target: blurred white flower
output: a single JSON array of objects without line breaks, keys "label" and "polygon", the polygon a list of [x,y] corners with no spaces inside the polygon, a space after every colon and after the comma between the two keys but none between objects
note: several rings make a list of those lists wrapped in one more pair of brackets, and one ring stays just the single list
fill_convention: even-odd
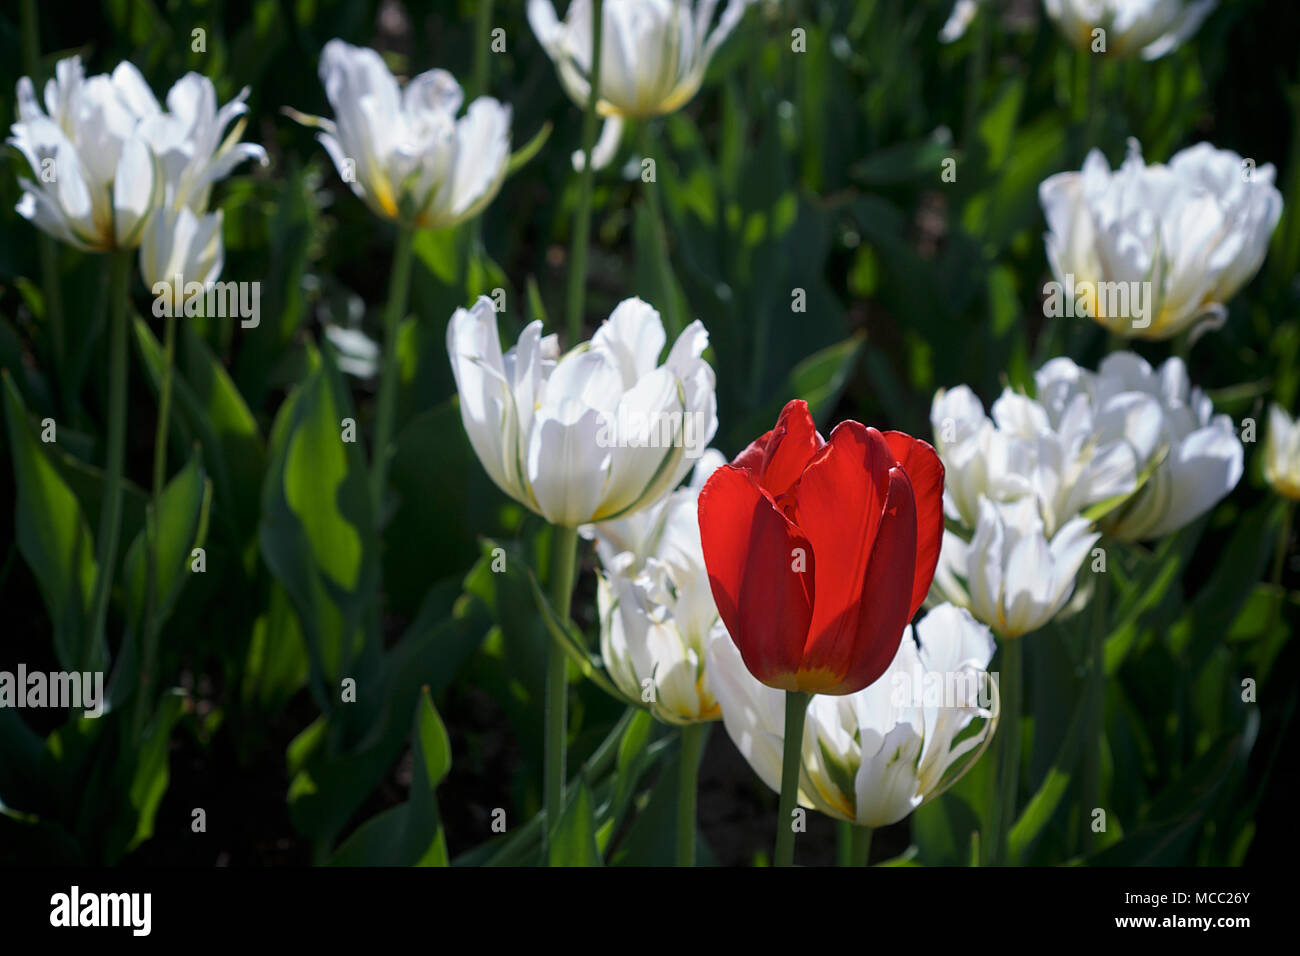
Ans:
[{"label": "blurred white flower", "polygon": [[[1154,60],[1174,50],[1193,34],[1216,5],[1218,0],[1044,0],[1044,8],[1068,42],[1082,50],[1118,56],[1140,55],[1144,60]],[[1097,49],[1094,44],[1094,30],[1103,30],[1105,46]]]},{"label": "blurred white flower", "polygon": [[246,89],[219,110],[211,80],[191,72],[171,86],[164,111],[135,66],[124,61],[111,74],[86,78],[79,57],[61,60],[45,89],[46,114],[36,102],[32,81],[25,77],[18,82],[18,122],[13,125],[11,142],[21,150],[41,184],[22,179],[24,194],[17,207],[21,214],[55,237],[92,252],[140,247],[139,268],[146,286],[167,297],[175,315],[183,308],[185,286],[218,279],[224,260],[221,212],[207,213],[212,186],[245,160],[267,161],[261,145],[240,142],[244,119],[227,134],[226,127],[245,112]]},{"label": "blurred white flower", "polygon": [[291,113],[299,121],[322,128],[318,137],[343,179],[378,216],[415,227],[446,228],[478,215],[496,195],[505,177],[510,155],[510,107],[486,96],[476,98],[458,120],[464,93],[451,73],[438,69],[419,74],[402,89],[377,52],[331,39],[320,56],[319,74],[336,117],[332,120]]},{"label": "blurred white flower", "polygon": [[372,378],[378,371],[380,355],[379,345],[359,328],[350,328],[332,323],[326,325],[324,330],[327,337],[338,351],[338,366],[341,371],[361,379]]},{"label": "blurred white flower", "polygon": [[1131,139],[1129,153],[1119,170],[1112,172],[1100,151],[1092,150],[1080,171],[1055,174],[1040,184],[1039,195],[1048,223],[1046,250],[1056,281],[1081,303],[1082,311],[1118,335],[1163,340],[1190,328],[1194,335],[1221,326],[1227,315],[1226,302],[1257,273],[1282,210],[1282,196],[1273,184],[1275,171],[1270,163],[1258,167],[1235,153],[1203,143],[1177,153],[1168,164],[1145,165],[1137,142]]},{"label": "blurred white flower", "polygon": [[956,0],[952,10],[939,35],[940,42],[946,44],[953,43],[964,35],[979,10],[982,0]]},{"label": "blurred white flower", "polygon": [[1264,471],[1266,479],[1276,492],[1292,500],[1300,500],[1300,427],[1277,403],[1270,405],[1268,429],[1264,451]]},{"label": "blurred white flower", "polygon": [[[978,756],[966,757],[989,737],[994,717],[984,698],[990,691],[986,670],[995,650],[992,635],[966,611],[944,604],[931,610],[914,629],[909,624],[890,668],[874,684],[849,696],[814,695],[805,721],[798,798],[801,805],[858,825],[878,828],[900,821],[971,767]],[[779,793],[783,747],[785,694],[754,679],[726,631],[719,628],[711,637],[707,664],[729,737],[766,785]],[[957,740],[976,718],[984,722],[974,733]],[[953,775],[948,771],[967,758]]]},{"label": "blurred white flower", "polygon": [[194,283],[207,284],[218,280],[224,264],[224,248],[222,242],[222,211],[198,215],[186,205],[172,211],[161,207],[153,212],[141,242],[139,259],[141,278],[156,296],[155,315],[163,296],[170,311],[162,314],[183,315],[185,300],[184,289]]},{"label": "blurred white flower", "polygon": [[[166,96],[166,112],[161,109],[147,88],[139,90],[138,105],[142,111],[139,131],[158,160],[164,188],[164,207],[172,212],[184,206],[199,212],[207,209],[213,184],[225,178],[240,163],[251,160],[267,165],[266,151],[259,145],[240,141],[246,122],[248,87],[244,88],[234,99],[218,109],[214,84],[207,77],[191,72],[176,82]],[[233,120],[235,127],[226,132]]]},{"label": "blurred white flower", "polygon": [[1098,440],[1103,446],[1120,439],[1136,454],[1138,474],[1147,477],[1136,493],[1100,518],[1104,531],[1124,540],[1152,539],[1174,532],[1209,510],[1236,486],[1244,470],[1244,450],[1229,416],[1214,414],[1211,399],[1190,383],[1183,360],[1171,356],[1157,371],[1134,352],[1108,354],[1095,373],[1080,368],[1066,357],[1049,361],[1036,375],[1038,396],[1049,410],[1087,400],[1094,410]]},{"label": "blurred white flower", "polygon": [[1036,630],[1052,620],[1066,605],[1074,591],[1076,576],[1100,535],[1091,531],[1089,520],[1081,517],[1070,519],[1049,539],[1034,499],[1024,498],[1004,504],[981,499],[978,519],[970,544],[946,531],[934,583],[934,593],[942,599],[967,608],[1001,638],[1015,638]]},{"label": "blurred white flower", "polygon": [[58,61],[55,76],[45,85],[45,112],[37,102],[31,78],[22,76],[17,85],[17,117],[8,142],[18,149],[27,161],[34,179],[19,178],[23,193],[16,207],[18,213],[52,236],[84,250],[100,252],[136,248],[151,212],[163,202],[162,181],[147,143],[139,131],[141,117],[158,104],[134,65],[124,61],[109,75],[86,78],[79,56]]},{"label": "blurred white flower", "polygon": [[597,589],[602,658],[614,682],[630,699],[647,701],[653,714],[664,722],[677,724],[718,719],[720,715],[704,666],[710,630],[720,626],[704,561],[697,515],[698,492],[710,473],[726,461],[718,451],[708,450],[696,464],[690,485],[674,492],[660,502],[619,520],[582,527],[584,536],[594,538],[602,568]]},{"label": "blurred white flower", "polygon": [[571,527],[618,518],[653,504],[678,485],[711,440],[717,427],[714,371],[701,357],[709,341],[698,319],[682,332],[662,365],[657,363],[667,340],[658,311],[637,298],[621,302],[591,339],[560,357],[555,336],[543,336],[540,320],[528,324],[515,347],[502,354],[492,299],[482,296],[470,310],[458,309],[448,324],[447,347],[459,394],[462,419],[471,444],[490,477],[503,491],[553,524]]},{"label": "blurred white flower", "polygon": [[[606,166],[616,153],[625,118],[638,119],[672,113],[686,104],[697,93],[712,55],[741,19],[749,0],[729,0],[714,26],[714,16],[721,0],[605,0],[602,11],[600,71],[597,112],[607,120],[593,154],[593,168]],[[561,22],[551,0],[528,0],[527,17],[540,44],[555,64],[563,88],[579,107],[585,108],[589,97],[592,48],[592,6],[590,0],[572,0]],[[575,167],[581,165],[582,153],[574,154]]]}]

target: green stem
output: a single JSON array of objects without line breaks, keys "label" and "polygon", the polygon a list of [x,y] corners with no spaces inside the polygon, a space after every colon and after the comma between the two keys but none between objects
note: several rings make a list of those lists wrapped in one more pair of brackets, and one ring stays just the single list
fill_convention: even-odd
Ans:
[{"label": "green stem", "polygon": [[968,153],[973,149],[979,112],[980,96],[987,71],[992,35],[992,24],[993,10],[985,8],[976,13],[976,33],[974,53],[968,61],[968,66],[962,134],[964,147]]},{"label": "green stem", "polygon": [[591,203],[594,175],[591,159],[592,150],[595,143],[601,60],[603,0],[592,0],[592,53],[589,97],[583,118],[582,135],[584,158],[584,167],[580,175],[580,193],[573,234],[567,294],[567,319],[568,347],[572,347],[581,341],[586,281],[586,262],[590,237]]},{"label": "green stem", "polygon": [[142,644],[139,668],[139,680],[133,725],[136,737],[140,733],[154,696],[153,687],[156,665],[158,629],[155,619],[159,597],[158,578],[161,565],[161,538],[159,531],[161,498],[165,483],[169,425],[174,373],[176,328],[176,316],[169,310],[164,326],[164,362],[155,435],[150,506],[146,515],[146,528],[150,544],[146,590],[146,611],[142,625]]},{"label": "green stem", "polygon": [[[658,306],[664,318],[668,337],[673,340],[681,332],[683,325],[676,294],[662,205],[657,179],[650,183],[643,183],[657,252],[656,258],[663,301],[654,304]],[[641,154],[644,158],[651,158],[654,144],[651,122],[647,120],[640,125]]]},{"label": "green stem", "polygon": [[384,321],[384,341],[376,420],[375,438],[372,455],[371,488],[373,519],[377,525],[382,519],[382,509],[395,413],[396,396],[398,384],[397,349],[401,322],[406,313],[414,231],[406,227],[398,227]]},{"label": "green stem", "polygon": [[[545,694],[544,753],[544,808],[546,816],[546,836],[543,849],[543,859],[547,858],[550,833],[559,820],[563,804],[566,764],[567,712],[567,658],[562,648],[552,639],[547,650]],[[569,622],[576,563],[577,529],[553,525],[549,588],[552,607],[560,621]]]},{"label": "green stem", "polygon": [[866,826],[859,826],[855,825],[852,829],[851,860],[851,865],[855,867],[867,867],[873,833],[873,828]]},{"label": "green stem", "polygon": [[121,524],[126,418],[126,401],[128,374],[127,351],[128,295],[132,256],[128,250],[112,253],[110,262],[109,385],[107,420],[107,454],[104,478],[105,486],[98,533],[97,573],[91,608],[91,626],[87,633],[87,643],[83,648],[79,669],[94,670],[106,663],[98,659],[99,651],[104,645],[108,605],[111,596]]},{"label": "green stem", "polygon": [[711,722],[686,724],[681,731],[681,755],[677,831],[677,866],[695,866],[696,856],[697,798],[699,765],[711,727]]},{"label": "green stem", "polygon": [[1009,833],[1015,817],[1020,757],[1020,723],[1022,708],[1023,658],[1022,638],[1002,640],[1002,656],[999,688],[1002,710],[998,727],[1003,739],[999,749],[999,770],[997,799],[995,814],[998,822],[992,850],[992,863],[1003,864],[1007,863]]},{"label": "green stem", "polygon": [[839,821],[837,825],[837,865],[841,867],[866,867],[868,861],[873,829],[865,826],[859,826],[848,821]]},{"label": "green stem", "polygon": [[1287,599],[1287,593],[1282,586],[1282,573],[1296,509],[1296,502],[1288,498],[1283,505],[1283,517],[1278,537],[1270,576],[1271,588],[1277,596],[1267,634],[1271,634],[1280,622],[1283,606]]},{"label": "green stem", "polygon": [[801,766],[801,755],[805,720],[807,708],[812,698],[811,694],[795,691],[786,691],[782,773],[774,860],[774,866],[781,867],[793,865],[794,847],[793,813],[796,805]]},{"label": "green stem", "polygon": [[1099,805],[1102,750],[1104,737],[1105,677],[1105,644],[1109,629],[1108,612],[1109,582],[1106,572],[1095,575],[1096,591],[1092,600],[1092,626],[1090,630],[1090,666],[1088,689],[1088,726],[1084,759],[1082,790],[1083,799],[1081,824],[1085,835],[1085,845],[1089,853],[1095,848],[1095,835],[1091,826],[1091,813]]},{"label": "green stem", "polygon": [[478,0],[476,11],[475,52],[474,50],[472,97],[486,96],[488,86],[491,21],[493,13],[494,0]]}]

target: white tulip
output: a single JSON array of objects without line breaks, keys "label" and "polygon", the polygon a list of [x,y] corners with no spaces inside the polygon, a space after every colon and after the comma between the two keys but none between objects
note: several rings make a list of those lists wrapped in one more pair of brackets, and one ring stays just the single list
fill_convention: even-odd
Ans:
[{"label": "white tulip", "polygon": [[[239,141],[246,124],[247,86],[231,101],[218,109],[215,87],[207,77],[191,72],[176,82],[166,96],[166,111],[162,111],[147,89],[141,90],[138,99],[141,116],[140,132],[159,161],[165,192],[165,207],[173,211],[185,206],[197,212],[207,209],[213,184],[223,179],[242,162],[254,160],[266,166],[268,156],[261,145]],[[226,129],[233,121],[236,125],[227,134]]]},{"label": "white tulip", "polygon": [[[1046,12],[1069,42],[1082,50],[1118,56],[1138,54],[1145,60],[1154,60],[1174,50],[1193,34],[1216,5],[1218,0],[1043,0]],[[1098,47],[1094,31],[1104,31],[1104,47]]]},{"label": "white tulip", "polygon": [[666,723],[677,724],[713,720],[721,716],[704,667],[710,630],[720,625],[703,556],[697,514],[698,492],[711,472],[725,462],[721,454],[711,449],[697,462],[690,485],[672,493],[662,501],[622,519],[582,528],[584,535],[595,539],[602,567],[597,589],[602,658],[614,682],[630,698],[648,703],[653,714]]},{"label": "white tulip", "polygon": [[1221,325],[1227,316],[1226,302],[1257,273],[1282,210],[1282,197],[1273,184],[1275,172],[1271,163],[1256,167],[1253,161],[1203,143],[1175,155],[1169,164],[1144,164],[1137,141],[1130,140],[1130,152],[1119,170],[1112,173],[1100,151],[1091,151],[1081,171],[1056,174],[1040,184],[1039,195],[1049,228],[1045,243],[1053,274],[1070,299],[1078,297],[1081,311],[1119,335],[1163,340],[1190,328],[1194,336]]},{"label": "white tulip", "polygon": [[1016,638],[1041,628],[1063,609],[1073,594],[1076,576],[1100,535],[1092,531],[1089,520],[1079,517],[1069,520],[1049,539],[1035,500],[1026,497],[1007,504],[981,500],[979,519],[969,545],[944,556],[949,544],[946,536],[940,560],[945,569],[940,588],[950,587],[945,596],[964,591],[970,611],[1002,638]]},{"label": "white tulip", "polygon": [[462,419],[471,444],[491,479],[506,493],[553,524],[572,527],[617,518],[653,504],[678,485],[711,440],[717,428],[714,372],[701,357],[709,341],[698,319],[682,332],[661,366],[657,360],[667,341],[659,313],[640,299],[623,300],[590,340],[560,357],[555,336],[543,336],[540,320],[525,327],[515,347],[502,354],[492,300],[482,296],[471,309],[458,309],[448,324],[447,346],[459,394]]},{"label": "white tulip", "polygon": [[[873,684],[855,694],[836,697],[817,694],[810,703],[804,729],[798,797],[800,804],[854,824],[876,828],[897,822],[947,787],[979,758],[966,756],[986,741],[993,727],[993,714],[983,698],[988,691],[987,668],[995,650],[992,635],[967,612],[945,604],[930,611],[913,630],[909,624],[890,668]],[[707,664],[728,735],[762,780],[776,792],[780,789],[784,727],[784,693],[759,682],[749,672],[725,629],[717,629],[711,637]],[[976,718],[985,722],[976,732],[956,741]],[[967,757],[955,774],[948,772]]]},{"label": "white tulip", "polygon": [[945,509],[948,517],[972,529],[978,521],[980,498],[1003,502],[1033,497],[1050,538],[1061,526],[1090,507],[1133,491],[1137,484],[1137,460],[1134,451],[1118,438],[1100,439],[1090,404],[1084,399],[1067,404],[1054,416],[1036,400],[1008,389],[993,403],[991,419],[985,415],[977,397],[965,386],[937,392],[930,412],[936,448],[945,466]]},{"label": "white tulip", "polygon": [[[593,155],[593,167],[604,167],[616,153],[625,118],[641,119],[675,112],[693,98],[702,83],[710,58],[740,20],[749,0],[729,0],[715,26],[712,21],[720,0],[604,0],[602,11],[601,50],[597,112],[607,120]],[[585,108],[589,99],[592,46],[592,6],[590,0],[572,0],[562,22],[551,0],[529,0],[527,15],[536,37],[555,65],[563,88],[578,106]],[[580,152],[574,156],[575,165],[582,163]]]},{"label": "white tulip", "polygon": [[1139,474],[1148,476],[1137,492],[1101,519],[1105,531],[1124,540],[1150,539],[1169,534],[1204,514],[1234,488],[1244,472],[1244,450],[1229,416],[1214,414],[1211,399],[1190,383],[1184,363],[1177,357],[1168,358],[1158,371],[1133,352],[1108,354],[1095,373],[1079,368],[1068,359],[1056,359],[1044,366],[1036,376],[1039,398],[1050,408],[1085,400],[1094,407],[1098,440],[1104,444],[1117,439],[1126,442],[1137,457]]},{"label": "white tulip", "polygon": [[1275,402],[1269,409],[1269,428],[1264,451],[1264,471],[1266,479],[1276,492],[1292,500],[1300,500],[1300,426]]},{"label": "white tulip", "polygon": [[149,146],[138,130],[142,111],[158,105],[136,68],[124,61],[109,75],[86,78],[79,56],[58,61],[55,77],[45,85],[45,112],[37,102],[31,78],[22,76],[17,85],[17,121],[12,126],[9,142],[23,154],[35,179],[20,178],[23,194],[16,207],[18,213],[52,236],[84,250],[100,252],[136,248],[151,211],[162,203],[163,188]]},{"label": "white tulip", "polygon": [[377,52],[335,39],[328,42],[321,54],[319,74],[336,117],[332,120],[294,114],[299,120],[321,127],[318,137],[345,182],[378,216],[416,227],[446,228],[478,215],[495,196],[503,183],[510,155],[510,108],[490,97],[480,96],[470,104],[464,116],[457,118],[463,99],[462,89],[449,72],[438,69],[419,74],[402,89]]},{"label": "white tulip", "polygon": [[224,248],[222,242],[222,211],[199,215],[186,206],[182,206],[175,212],[160,208],[153,212],[140,247],[140,273],[145,284],[157,296],[167,296],[171,315],[183,315],[186,285],[201,283],[205,286],[219,279],[224,263]]}]

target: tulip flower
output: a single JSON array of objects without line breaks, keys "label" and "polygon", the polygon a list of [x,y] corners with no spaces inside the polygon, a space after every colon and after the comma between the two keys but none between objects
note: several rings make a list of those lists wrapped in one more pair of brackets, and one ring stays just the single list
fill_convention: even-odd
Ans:
[{"label": "tulip flower", "polygon": [[1136,492],[1119,506],[1099,517],[1104,531],[1125,541],[1158,538],[1180,529],[1210,509],[1236,486],[1244,471],[1244,450],[1229,416],[1214,414],[1211,399],[1190,383],[1184,362],[1176,357],[1168,358],[1158,371],[1133,352],[1108,354],[1095,373],[1080,368],[1067,358],[1052,359],[1036,375],[1038,396],[1050,410],[1063,408],[1083,400],[1094,408],[1098,440],[1104,445],[1121,439],[1136,453],[1138,473],[1146,478]]},{"label": "tulip flower", "polygon": [[186,298],[184,290],[192,281],[206,286],[219,278],[224,262],[222,235],[223,216],[221,211],[198,215],[186,205],[173,212],[161,208],[152,213],[150,224],[145,230],[140,250],[140,273],[145,283],[154,293],[157,300],[166,306],[165,314],[173,317],[183,314]]},{"label": "tulip flower", "polygon": [[1264,451],[1264,472],[1266,480],[1276,492],[1293,501],[1300,500],[1300,427],[1278,404],[1272,403],[1269,410],[1269,426]]},{"label": "tulip flower", "polygon": [[31,78],[22,76],[17,85],[18,121],[13,124],[9,142],[23,154],[35,179],[20,178],[23,193],[16,208],[19,214],[53,237],[84,250],[100,252],[138,247],[148,214],[162,202],[162,185],[150,149],[139,128],[141,116],[158,106],[138,70],[129,62],[120,63],[112,74],[86,78],[79,56],[58,61],[55,77],[45,85],[45,112],[37,102]]},{"label": "tulip flower", "polygon": [[[982,498],[1003,502],[1033,497],[1049,538],[1065,523],[1086,510],[1124,496],[1137,488],[1138,456],[1121,435],[1099,432],[1094,406],[1083,395],[1050,411],[1038,401],[1007,388],[993,404],[991,417],[986,416],[979,401],[966,386],[937,392],[930,411],[935,443],[946,470],[945,509],[950,518],[971,529],[979,520],[979,503]],[[1159,417],[1153,400],[1149,412]]]},{"label": "tulip flower", "polygon": [[1269,239],[1281,216],[1282,197],[1273,184],[1275,171],[1271,163],[1256,167],[1253,161],[1203,143],[1175,154],[1169,164],[1144,164],[1137,141],[1130,140],[1130,152],[1120,169],[1112,173],[1100,151],[1091,151],[1080,172],[1057,173],[1040,184],[1039,195],[1048,222],[1047,253],[1058,287],[1048,299],[1047,309],[1091,317],[1119,336],[1164,340],[1189,329],[1193,337],[1218,327],[1227,319],[1227,302],[1258,272],[1266,253]]},{"label": "tulip flower", "polygon": [[[714,26],[718,0],[603,0],[597,111],[606,121],[592,158],[592,166],[600,169],[612,159],[620,141],[624,119],[640,119],[674,113],[693,98],[701,84],[711,57],[739,22],[749,0],[729,0]],[[563,88],[578,106],[585,108],[589,97],[593,41],[592,0],[572,0],[562,22],[551,0],[528,0],[527,17],[538,40],[555,65]],[[574,156],[575,167],[583,161],[580,153]]]},{"label": "tulip flower", "polygon": [[616,686],[631,700],[645,702],[656,719],[682,728],[678,784],[677,865],[692,866],[695,862],[696,807],[699,765],[711,723],[721,716],[704,663],[711,632],[722,629],[712,597],[701,546],[697,514],[698,493],[705,479],[725,461],[720,453],[710,449],[696,463],[690,485],[674,492],[659,503],[617,520],[582,528],[583,535],[594,538],[602,569],[597,586],[601,656]]},{"label": "tulip flower", "polygon": [[[1044,0],[1045,10],[1067,41],[1082,50],[1118,56],[1138,55],[1145,60],[1154,60],[1174,50],[1193,34],[1217,4],[1218,0]],[[1104,31],[1104,46],[1098,46],[1093,33],[1099,30]]]},{"label": "tulip flower", "polygon": [[[718,613],[746,666],[761,683],[786,691],[785,740],[800,741],[810,694],[848,695],[867,687],[881,676],[894,658],[906,626],[926,596],[938,560],[943,524],[943,467],[931,446],[900,432],[883,433],[850,420],[839,424],[825,441],[817,431],[806,403],[795,399],[784,407],[776,426],[711,475],[699,496],[699,522],[705,562]],[[797,785],[798,748],[785,747],[775,863],[788,866],[793,858],[793,837],[788,824]]]},{"label": "tulip flower", "polygon": [[[701,357],[709,338],[698,320],[683,330],[661,365],[658,360],[667,340],[658,312],[638,298],[621,302],[592,337],[561,357],[555,335],[543,336],[541,321],[530,322],[513,348],[502,354],[493,300],[482,296],[471,309],[458,309],[448,324],[447,345],[458,392],[462,420],[473,449],[493,481],[507,494],[552,523],[551,599],[556,617],[568,621],[578,526],[624,518],[656,503],[679,484],[717,429],[714,372]],[[564,655],[552,644],[547,670],[544,804],[549,820],[558,820],[563,794],[566,691]]]},{"label": "tulip flower", "polygon": [[[966,611],[946,604],[931,609],[914,628],[909,625],[887,670],[879,681],[848,696],[814,698],[809,707],[802,740],[798,803],[857,826],[874,828],[896,823],[955,782],[979,758],[967,756],[987,742],[994,725],[987,669],[995,648],[991,633]],[[708,662],[728,735],[763,782],[775,791],[780,789],[783,744],[782,694],[751,676],[734,643],[720,629],[710,641]],[[974,733],[965,733],[975,720],[984,722]]]},{"label": "tulip flower", "polygon": [[1070,520],[1049,538],[1034,498],[1022,498],[1012,502],[995,502],[982,498],[974,534],[969,544],[950,531],[945,533],[940,561],[934,579],[938,598],[967,608],[1001,638],[1017,638],[1043,627],[1064,608],[1073,593],[1077,575],[1099,535],[1091,530],[1091,522],[1079,516]]},{"label": "tulip flower", "polygon": [[852,421],[839,424],[826,442],[817,432],[806,403],[796,399],[786,405],[775,427],[711,476],[700,495],[699,512],[704,555],[717,608],[748,667],[758,680],[782,690],[849,695],[877,680],[893,658],[905,626],[925,598],[937,562],[943,522],[942,507],[943,467],[930,445],[899,432],[882,433]]},{"label": "tulip flower", "polygon": [[332,120],[292,113],[299,121],[322,128],[318,137],[345,182],[380,217],[411,227],[447,228],[476,216],[495,197],[505,177],[510,153],[510,108],[485,95],[474,100],[459,119],[463,91],[453,76],[440,68],[417,75],[402,89],[377,52],[335,39],[328,42],[321,53],[319,74],[336,117]]},{"label": "tulip flower", "polygon": [[[120,529],[128,366],[126,350],[130,252],[138,247],[140,272],[151,289],[165,280],[168,310],[150,507],[145,520],[158,569],[160,541],[154,525],[164,483],[174,344],[174,318],[182,303],[186,281],[209,282],[219,275],[223,259],[220,212],[207,213],[211,187],[244,159],[267,157],[259,145],[239,143],[243,120],[227,135],[226,126],[243,113],[246,90],[219,110],[212,81],[192,72],[174,84],[167,95],[165,111],[133,64],[121,62],[110,75],[86,76],[79,56],[60,60],[45,88],[43,111],[29,76],[19,79],[17,115],[9,142],[22,153],[36,179],[20,179],[23,193],[16,210],[48,234],[86,251],[113,253],[110,269],[110,319],[108,332],[109,426],[104,498],[98,543],[97,574],[91,612],[92,654],[102,647]],[[141,637],[140,672],[134,721],[137,733],[150,709],[156,632],[148,627]]]},{"label": "tulip flower", "polygon": [[461,416],[470,442],[489,476],[507,494],[555,525],[570,527],[612,520],[653,504],[680,483],[717,430],[714,372],[701,356],[709,341],[698,319],[680,335],[662,364],[658,360],[667,340],[658,312],[637,297],[620,303],[591,339],[560,357],[555,336],[542,336],[542,324],[535,320],[523,330],[515,347],[502,354],[492,300],[482,296],[471,309],[458,309],[448,325],[447,346],[460,399]]},{"label": "tulip flower", "polygon": [[595,541],[602,569],[597,588],[602,658],[617,686],[633,700],[646,700],[657,719],[672,724],[717,720],[720,715],[704,666],[708,637],[718,620],[703,556],[697,514],[697,499],[704,479],[723,462],[721,454],[711,450],[698,460],[690,486],[674,492],[657,504],[621,519],[583,529]]}]

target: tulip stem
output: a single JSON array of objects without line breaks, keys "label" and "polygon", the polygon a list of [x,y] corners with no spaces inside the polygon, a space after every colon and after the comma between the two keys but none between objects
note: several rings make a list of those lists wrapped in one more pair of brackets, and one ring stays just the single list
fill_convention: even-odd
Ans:
[{"label": "tulip stem", "polygon": [[774,861],[774,865],[780,867],[793,865],[794,853],[794,822],[792,818],[795,810],[801,769],[801,757],[804,727],[807,708],[812,698],[812,694],[796,691],[786,691],[785,708],[782,773]]},{"label": "tulip stem", "polygon": [[398,382],[397,349],[401,322],[406,312],[413,244],[413,229],[399,226],[397,233],[384,321],[384,341],[376,417],[375,439],[372,453],[371,490],[373,519],[377,527],[382,521],[382,508],[395,412],[396,396]]},{"label": "tulip stem", "polygon": [[848,821],[840,821],[837,828],[837,864],[842,867],[867,867],[873,833],[872,827],[856,825]]},{"label": "tulip stem", "polygon": [[1020,727],[1022,707],[1023,653],[1021,638],[1005,639],[1001,642],[1002,656],[999,689],[1002,710],[999,723],[999,731],[1002,736],[999,758],[998,796],[994,814],[997,824],[992,850],[994,863],[1000,865],[1007,864],[1009,832],[1014,824],[1020,759]]},{"label": "tulip stem", "polygon": [[[655,259],[658,268],[661,290],[661,301],[653,304],[658,306],[664,318],[667,331],[670,339],[675,339],[684,326],[679,312],[663,211],[656,171],[655,179],[643,186],[650,215],[656,254]],[[651,121],[647,120],[640,125],[641,151],[643,158],[652,158],[654,141]]]},{"label": "tulip stem", "polygon": [[1095,848],[1096,836],[1090,824],[1092,812],[1099,806],[1101,762],[1105,725],[1104,717],[1105,699],[1105,645],[1108,630],[1107,609],[1109,590],[1107,574],[1103,572],[1095,575],[1096,589],[1093,599],[1093,618],[1090,633],[1090,649],[1091,665],[1088,688],[1088,715],[1087,748],[1085,752],[1083,772],[1083,818],[1080,822],[1084,829],[1086,850],[1090,852]]},{"label": "tulip stem", "polygon": [[97,670],[104,663],[98,660],[98,649],[104,646],[106,622],[117,555],[121,521],[126,419],[126,403],[128,374],[127,347],[128,296],[132,257],[129,251],[111,253],[110,270],[110,293],[111,307],[108,331],[109,359],[109,391],[107,415],[107,454],[104,478],[105,488],[99,526],[96,582],[92,600],[91,624],[82,653],[81,669]]},{"label": "tulip stem", "polygon": [[[545,690],[544,755],[544,807],[546,819],[543,859],[549,858],[550,835],[560,818],[563,804],[566,764],[567,712],[567,656],[557,641],[553,640],[548,644]],[[549,589],[552,608],[560,622],[569,622],[577,552],[577,529],[553,525]]]},{"label": "tulip stem", "polygon": [[169,424],[174,374],[176,328],[175,310],[169,310],[164,326],[164,361],[155,434],[151,497],[146,516],[146,524],[149,541],[149,564],[146,588],[146,612],[142,623],[138,686],[133,725],[134,737],[139,735],[153,697],[154,672],[156,665],[158,627],[154,621],[159,599],[158,579],[161,567],[161,498],[165,482]]},{"label": "tulip stem", "polygon": [[1270,582],[1277,597],[1271,616],[1270,625],[1267,634],[1271,634],[1281,619],[1283,607],[1287,600],[1288,591],[1282,586],[1282,574],[1291,533],[1296,506],[1295,500],[1286,499],[1283,505],[1282,519],[1271,570]]},{"label": "tulip stem", "polygon": [[584,165],[580,175],[580,193],[575,220],[569,269],[567,296],[567,345],[570,349],[581,341],[587,269],[586,265],[590,234],[591,206],[594,172],[592,168],[592,153],[595,143],[601,60],[603,0],[592,0],[592,53],[589,94],[582,127]]},{"label": "tulip stem", "polygon": [[697,797],[699,764],[712,726],[708,722],[686,724],[681,731],[681,742],[677,836],[677,865],[687,867],[695,865],[696,857]]}]

